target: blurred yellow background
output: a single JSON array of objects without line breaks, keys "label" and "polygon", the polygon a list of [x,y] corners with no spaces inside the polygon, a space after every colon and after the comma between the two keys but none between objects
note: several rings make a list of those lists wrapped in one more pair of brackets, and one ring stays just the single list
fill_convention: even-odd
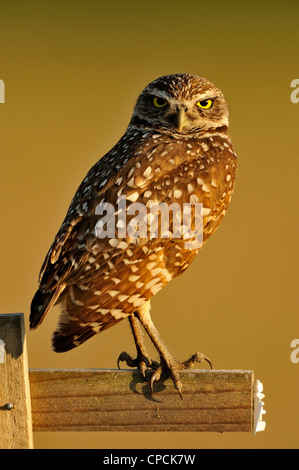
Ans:
[{"label": "blurred yellow background", "polygon": [[59,1],[0,1],[0,77],[5,83],[5,104],[0,104],[1,198],[1,229],[0,236],[1,284],[0,313],[25,312],[30,368],[115,368],[118,355],[122,350],[134,351],[134,344],[126,321],[93,338],[77,349],[61,355],[52,352],[50,346],[51,335],[56,323],[58,311],[54,307],[38,331],[28,332],[29,305],[36,289],[39,270],[77,187],[91,166],[116,143],[126,129],[138,94],[152,80],[162,75],[180,72],[198,74],[210,80],[222,90],[230,106],[230,133],[239,158],[237,183],[229,210],[220,227],[185,274],[162,290],[152,301],[152,317],[165,342],[176,357],[182,359],[199,349],[208,356],[216,369],[253,369],[264,385],[267,428],[260,434],[157,433],[34,433],[35,448],[299,448],[299,365],[291,362],[291,341],[299,336],[298,307],[298,208],[299,105],[291,102],[291,81],[299,76],[298,20],[299,3],[291,0],[242,2],[204,1],[86,1],[63,0]]}]

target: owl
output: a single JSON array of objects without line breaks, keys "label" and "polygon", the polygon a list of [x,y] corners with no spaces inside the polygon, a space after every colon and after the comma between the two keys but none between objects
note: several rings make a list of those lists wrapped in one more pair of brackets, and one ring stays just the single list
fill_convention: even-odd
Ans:
[{"label": "owl", "polygon": [[[88,339],[127,318],[131,328],[136,346],[136,358],[122,351],[117,363],[123,361],[130,367],[137,367],[144,376],[147,369],[151,369],[151,389],[163,371],[167,371],[181,397],[182,386],[178,372],[204,360],[211,363],[204,354],[197,352],[185,361],[178,361],[171,356],[156,330],[150,315],[150,299],[169,282],[184,273],[223,218],[228,207],[233,191],[237,166],[236,155],[228,134],[228,107],[222,92],[206,79],[190,74],[174,74],[158,78],[145,87],[139,96],[126,132],[114,147],[92,167],[77,190],[62,224],[46,256],[40,272],[38,289],[31,303],[30,327],[34,329],[39,326],[52,306],[58,305],[61,311],[57,327],[52,336],[52,349],[57,352],[65,352],[82,344]],[[142,326],[158,352],[158,360],[151,359],[143,341]]]}]

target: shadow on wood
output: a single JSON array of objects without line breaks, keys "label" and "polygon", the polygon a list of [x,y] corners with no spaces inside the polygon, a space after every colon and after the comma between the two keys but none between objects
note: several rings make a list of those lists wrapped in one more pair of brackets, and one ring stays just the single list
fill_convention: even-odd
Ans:
[{"label": "shadow on wood", "polygon": [[264,429],[262,384],[254,379],[254,371],[232,370],[189,370],[181,371],[180,375],[183,388],[183,401],[168,376],[164,375],[154,385],[154,394],[150,387],[150,370],[146,374],[146,381],[138,371],[89,369],[48,370],[34,369],[28,370],[25,330],[23,314],[0,314],[0,449],[33,448],[32,430],[39,431],[177,431],[248,432]]},{"label": "shadow on wood", "polygon": [[253,419],[254,375],[252,371],[212,371],[204,370],[182,371],[181,376],[183,387],[183,400],[181,400],[170,379],[165,376],[161,382],[155,384],[155,390],[152,394],[149,384],[149,376],[145,382],[140,373],[124,370],[30,370],[30,377],[33,429],[41,431],[203,431],[252,431]]}]

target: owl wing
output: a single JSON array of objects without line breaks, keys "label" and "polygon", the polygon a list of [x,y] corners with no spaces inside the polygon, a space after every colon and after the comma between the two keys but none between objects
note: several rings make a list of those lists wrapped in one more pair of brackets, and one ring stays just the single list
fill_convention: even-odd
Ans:
[{"label": "owl wing", "polygon": [[81,217],[79,217],[66,227],[62,226],[55,238],[46,256],[40,271],[39,278],[39,287],[31,303],[30,324],[30,328],[36,328],[43,320],[46,314],[59,298],[65,287],[65,280],[71,271],[74,264],[83,262],[84,254],[84,250],[76,252],[76,258],[71,258],[67,256],[67,250],[72,244],[72,236],[74,235],[75,227],[80,223]]},{"label": "owl wing", "polygon": [[76,271],[78,267],[83,265],[88,254],[85,249],[86,243],[81,241],[82,237],[87,233],[89,221],[88,216],[91,211],[87,209],[90,202],[91,192],[91,188],[89,183],[92,177],[98,172],[99,176],[99,189],[96,200],[103,197],[103,193],[108,192],[114,180],[108,181],[105,177],[105,160],[109,157],[108,153],[91,168],[76,192],[67,212],[66,216],[46,256],[40,271],[39,278],[39,287],[31,303],[30,324],[30,328],[35,328],[39,326],[47,313],[58,300],[65,288],[66,282],[69,276]]},{"label": "owl wing", "polygon": [[[92,233],[93,229],[96,224],[95,208],[102,199],[115,205],[119,194],[120,188],[124,188],[124,183],[127,182],[127,186],[123,192],[132,203],[141,191],[145,190],[147,178],[144,174],[144,165],[148,154],[152,149],[146,148],[145,152],[140,151],[138,136],[134,135],[130,143],[131,152],[133,153],[135,144],[139,151],[133,160],[126,158],[127,139],[125,135],[114,148],[100,159],[89,171],[79,187],[71,203],[65,219],[50,248],[41,269],[39,277],[39,288],[34,297],[31,304],[30,327],[35,329],[40,324],[49,310],[57,301],[65,289],[66,282],[71,283],[85,267],[86,261],[94,244]],[[102,240],[98,243],[97,249],[103,252],[111,252],[115,248]],[[93,270],[86,274],[90,278]],[[122,249],[118,248],[117,253],[121,254]],[[159,166],[160,162],[156,161],[155,165]],[[89,230],[89,236],[85,235]],[[106,261],[102,265],[107,266]],[[102,270],[96,273],[100,274]]]}]

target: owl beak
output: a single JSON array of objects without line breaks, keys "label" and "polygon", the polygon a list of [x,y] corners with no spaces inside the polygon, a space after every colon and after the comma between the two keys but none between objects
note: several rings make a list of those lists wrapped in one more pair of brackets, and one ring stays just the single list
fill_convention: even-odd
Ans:
[{"label": "owl beak", "polygon": [[181,132],[185,125],[187,120],[186,113],[187,109],[184,107],[179,107],[177,111],[177,129],[180,133]]}]

